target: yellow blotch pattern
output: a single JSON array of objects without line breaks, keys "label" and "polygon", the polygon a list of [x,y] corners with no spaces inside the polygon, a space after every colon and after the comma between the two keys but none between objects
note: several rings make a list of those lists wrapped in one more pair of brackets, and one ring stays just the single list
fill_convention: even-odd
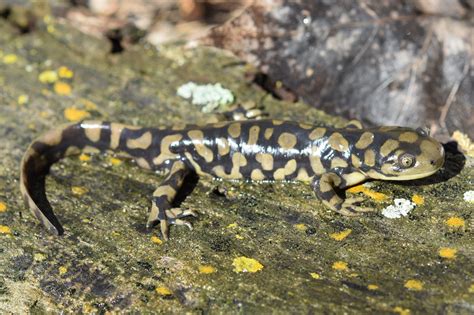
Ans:
[{"label": "yellow blotch pattern", "polygon": [[241,272],[249,272],[254,273],[259,271],[263,269],[264,266],[258,261],[252,258],[250,258],[243,256],[241,256],[234,259],[232,264],[234,267],[234,272],[240,273]]},{"label": "yellow blotch pattern", "polygon": [[3,56],[3,63],[8,64],[13,64],[17,62],[18,61],[18,57],[14,54],[5,54],[7,55]]},{"label": "yellow blotch pattern", "polygon": [[11,234],[11,230],[8,226],[2,225],[0,225],[0,234]]},{"label": "yellow blotch pattern", "polygon": [[438,253],[440,257],[447,259],[452,259],[456,258],[457,249],[451,248],[443,247],[441,248],[440,248]]},{"label": "yellow blotch pattern", "polygon": [[67,120],[72,122],[77,121],[79,121],[86,118],[90,116],[89,112],[82,110],[78,109],[75,107],[69,107],[64,110],[64,116]]},{"label": "yellow blotch pattern", "polygon": [[348,264],[346,262],[342,261],[337,261],[333,263],[332,268],[332,269],[340,271],[343,271],[348,270]]},{"label": "yellow blotch pattern", "polygon": [[7,205],[5,203],[1,202],[0,203],[0,212],[5,212],[7,209]]},{"label": "yellow blotch pattern", "polygon": [[68,268],[64,266],[62,266],[58,268],[59,272],[59,275],[61,275],[65,274],[68,270]]},{"label": "yellow blotch pattern", "polygon": [[202,265],[198,267],[198,269],[199,273],[204,274],[212,274],[212,273],[216,272],[216,270],[213,266],[209,265]]},{"label": "yellow blotch pattern", "polygon": [[405,282],[404,287],[410,290],[417,291],[419,291],[423,289],[423,284],[422,282],[418,280],[410,279]]},{"label": "yellow blotch pattern", "polygon": [[71,190],[73,194],[77,196],[81,196],[88,192],[88,190],[86,188],[78,186],[75,186],[71,187]]},{"label": "yellow blotch pattern", "polygon": [[152,236],[150,240],[154,243],[160,245],[164,242],[161,240],[161,239],[156,236]]},{"label": "yellow blotch pattern", "polygon": [[379,288],[379,286],[375,284],[369,284],[367,287],[367,289],[372,291],[380,289]]},{"label": "yellow blotch pattern", "polygon": [[334,233],[329,234],[329,236],[333,239],[337,241],[341,241],[345,239],[346,237],[352,233],[352,231],[351,229],[347,229],[340,232]]},{"label": "yellow blotch pattern", "polygon": [[419,206],[419,205],[423,205],[424,203],[424,197],[420,195],[415,194],[415,195],[412,196],[412,202]]},{"label": "yellow blotch pattern", "polygon": [[54,89],[55,93],[59,95],[63,95],[67,96],[71,94],[72,89],[70,85],[67,83],[61,81],[57,81],[54,85]]},{"label": "yellow blotch pattern", "polygon": [[457,217],[450,217],[445,221],[446,225],[447,225],[452,228],[463,228],[465,227],[465,223],[464,219]]},{"label": "yellow blotch pattern", "polygon": [[51,84],[57,81],[58,79],[58,75],[56,71],[52,70],[48,70],[41,72],[38,77],[38,80],[42,83],[47,84]]},{"label": "yellow blotch pattern", "polygon": [[385,194],[377,192],[374,191],[361,185],[357,185],[347,190],[348,192],[353,193],[362,193],[369,197],[378,202],[386,201],[389,197]]}]

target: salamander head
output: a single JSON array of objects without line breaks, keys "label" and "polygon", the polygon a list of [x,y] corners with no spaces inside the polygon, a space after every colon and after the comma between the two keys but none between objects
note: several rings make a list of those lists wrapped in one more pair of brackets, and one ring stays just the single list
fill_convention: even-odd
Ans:
[{"label": "salamander head", "polygon": [[419,128],[415,130],[409,128],[395,127],[382,127],[378,129],[383,135],[378,142],[378,148],[379,152],[376,165],[377,170],[366,172],[370,177],[375,179],[394,180],[409,180],[423,178],[431,175],[441,168],[444,163],[444,150],[441,144],[436,140],[428,135],[426,131]]}]

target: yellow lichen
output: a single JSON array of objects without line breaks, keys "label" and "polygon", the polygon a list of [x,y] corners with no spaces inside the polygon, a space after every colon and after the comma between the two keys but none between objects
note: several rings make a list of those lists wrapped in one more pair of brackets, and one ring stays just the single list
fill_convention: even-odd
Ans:
[{"label": "yellow lichen", "polygon": [[88,192],[88,190],[84,187],[77,186],[73,186],[72,188],[71,186],[71,190],[73,194],[77,196],[81,196]]},{"label": "yellow lichen", "polygon": [[471,284],[469,288],[468,289],[469,294],[470,293],[474,293],[474,284]]},{"label": "yellow lichen", "polygon": [[227,228],[236,228],[238,226],[237,223],[232,223],[228,225]]},{"label": "yellow lichen", "polygon": [[8,226],[2,225],[0,225],[0,234],[11,234],[11,230]]},{"label": "yellow lichen", "polygon": [[235,238],[240,240],[244,239],[244,237],[238,234],[237,235],[236,233]]},{"label": "yellow lichen", "polygon": [[423,205],[424,203],[424,197],[420,195],[416,195],[418,194],[412,196],[412,202],[416,204],[417,205]]},{"label": "yellow lichen", "polygon": [[161,240],[161,239],[156,236],[152,236],[150,240],[154,243],[160,245],[164,242]]},{"label": "yellow lichen", "polygon": [[17,102],[19,105],[23,105],[27,103],[29,100],[29,99],[28,95],[23,94],[18,96]]},{"label": "yellow lichen", "polygon": [[114,166],[120,166],[118,165],[122,164],[122,160],[119,159],[114,157],[109,157],[109,159],[108,159],[110,163]]},{"label": "yellow lichen", "polygon": [[294,227],[299,231],[304,232],[309,228],[303,223],[298,223],[300,224],[295,224]]},{"label": "yellow lichen", "polygon": [[369,284],[368,286],[367,284],[367,289],[372,291],[380,289],[379,288],[379,286],[375,284]]},{"label": "yellow lichen", "polygon": [[351,234],[352,230],[351,229],[347,229],[340,232],[334,233],[329,234],[329,236],[333,239],[337,241],[341,241],[345,239],[347,236]]},{"label": "yellow lichen", "polygon": [[90,114],[86,111],[78,109],[75,107],[69,107],[64,110],[64,117],[68,120],[73,122],[82,120],[90,116]]},{"label": "yellow lichen", "polygon": [[370,189],[365,187],[362,185],[357,185],[347,190],[348,192],[353,193],[362,193],[369,197],[378,202],[386,201],[389,197],[386,195],[382,193],[376,192]]},{"label": "yellow lichen", "polygon": [[50,115],[51,114],[45,111],[41,111],[39,114],[40,117],[43,118],[48,118]]},{"label": "yellow lichen", "polygon": [[58,75],[56,71],[51,70],[47,70],[45,71],[44,71],[39,74],[38,79],[41,83],[48,84],[48,83],[51,84],[57,81],[58,79]]},{"label": "yellow lichen", "polygon": [[243,256],[241,256],[234,259],[232,264],[234,267],[234,272],[249,272],[254,273],[259,271],[263,269],[264,266],[258,261],[252,258],[250,258]]},{"label": "yellow lichen", "polygon": [[405,282],[404,287],[410,290],[417,291],[419,291],[423,289],[423,284],[422,282],[418,280],[410,279]]},{"label": "yellow lichen", "polygon": [[65,274],[68,270],[68,268],[64,266],[62,266],[58,268],[59,272],[59,275],[61,275]]},{"label": "yellow lichen", "polygon": [[319,279],[321,278],[320,274],[313,272],[309,274],[311,275],[310,276],[314,279]]},{"label": "yellow lichen", "polygon": [[54,85],[54,89],[55,93],[59,95],[63,95],[67,96],[71,94],[72,89],[70,85],[67,83],[59,81],[57,81]]},{"label": "yellow lichen", "polygon": [[198,267],[198,269],[199,273],[204,274],[211,274],[215,272],[216,270],[213,266],[209,265],[202,265]]},{"label": "yellow lichen", "polygon": [[163,296],[167,296],[172,295],[172,291],[168,288],[163,286],[162,287],[158,287],[155,289],[158,294]]},{"label": "yellow lichen", "polygon": [[409,309],[404,309],[401,307],[398,306],[394,308],[393,311],[401,315],[410,315],[410,313],[411,313]]},{"label": "yellow lichen", "polygon": [[33,257],[35,261],[40,262],[46,259],[46,256],[44,254],[40,253],[35,253]]},{"label": "yellow lichen", "polygon": [[332,268],[332,269],[340,271],[344,271],[348,269],[348,264],[346,262],[342,261],[337,261],[333,263]]},{"label": "yellow lichen", "polygon": [[64,78],[72,78],[73,76],[73,71],[69,69],[69,68],[65,66],[61,66],[58,70],[58,73],[59,77]]},{"label": "yellow lichen", "polygon": [[97,105],[93,102],[89,100],[85,99],[80,99],[80,101],[84,106],[87,110],[97,110]]},{"label": "yellow lichen", "polygon": [[454,259],[456,256],[457,250],[452,248],[443,247],[439,249],[439,256],[446,259]]},{"label": "yellow lichen", "polygon": [[465,224],[465,223],[464,219],[457,217],[449,217],[445,222],[449,227],[454,228],[464,228]]},{"label": "yellow lichen", "polygon": [[8,64],[12,64],[17,62],[18,61],[18,57],[14,54],[5,54],[7,55],[3,56],[3,63]]},{"label": "yellow lichen", "polygon": [[90,160],[92,158],[88,155],[83,153],[80,155],[79,156],[79,160],[85,162]]},{"label": "yellow lichen", "polygon": [[5,203],[1,202],[0,203],[0,212],[5,212],[7,209],[7,205]]}]

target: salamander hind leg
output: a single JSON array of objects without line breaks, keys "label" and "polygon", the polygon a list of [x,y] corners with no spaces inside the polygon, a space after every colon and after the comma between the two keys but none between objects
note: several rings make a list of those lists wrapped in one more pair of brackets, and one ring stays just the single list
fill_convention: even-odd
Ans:
[{"label": "salamander hind leg", "polygon": [[340,197],[336,191],[337,188],[343,186],[343,179],[338,175],[334,173],[326,173],[321,176],[314,179],[312,185],[317,196],[321,199],[324,204],[333,210],[343,215],[350,216],[354,216],[358,215],[362,212],[368,212],[373,210],[372,208],[364,207],[357,205],[365,199],[363,198],[352,198],[344,199]]},{"label": "salamander hind leg", "polygon": [[182,186],[184,179],[189,172],[190,171],[182,161],[175,161],[172,165],[169,173],[165,179],[158,188],[154,191],[153,196],[151,211],[148,218],[147,224],[147,228],[150,228],[160,222],[160,228],[164,239],[168,241],[169,235],[169,225],[184,225],[192,228],[192,224],[181,218],[189,216],[196,216],[196,213],[191,210],[183,210],[179,208],[172,208],[172,204],[178,191]]}]

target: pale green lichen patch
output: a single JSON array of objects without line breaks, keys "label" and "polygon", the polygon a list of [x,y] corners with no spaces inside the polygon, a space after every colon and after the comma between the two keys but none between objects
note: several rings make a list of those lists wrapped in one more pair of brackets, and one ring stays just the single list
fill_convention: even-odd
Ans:
[{"label": "pale green lichen patch", "polygon": [[220,83],[212,84],[208,84],[200,85],[193,82],[189,82],[182,85],[177,89],[177,95],[181,97],[189,100],[192,104],[200,107],[202,112],[209,113],[219,108],[223,109],[223,106],[234,103],[234,96],[230,90],[224,88]]}]

